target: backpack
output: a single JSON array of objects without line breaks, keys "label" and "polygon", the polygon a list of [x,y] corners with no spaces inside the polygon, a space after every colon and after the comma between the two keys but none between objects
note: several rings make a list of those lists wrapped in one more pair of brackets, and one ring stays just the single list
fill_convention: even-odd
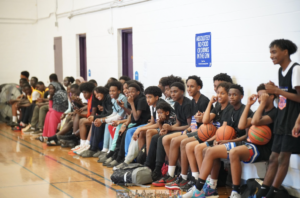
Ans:
[{"label": "backpack", "polygon": [[144,184],[148,184],[152,183],[152,178],[151,176],[152,172],[149,168],[142,165],[138,163],[133,163],[131,164],[130,164],[126,167],[122,169],[115,170],[111,176],[111,179],[114,184],[116,184],[124,186],[132,186],[151,187],[149,186],[143,186]]},{"label": "backpack", "polygon": [[[247,182],[247,184],[242,186],[241,189],[241,198],[250,198],[254,197],[261,187],[262,183],[263,183],[263,179],[248,179]],[[278,191],[275,197],[273,198],[290,198],[290,196],[286,189],[281,186]]]}]

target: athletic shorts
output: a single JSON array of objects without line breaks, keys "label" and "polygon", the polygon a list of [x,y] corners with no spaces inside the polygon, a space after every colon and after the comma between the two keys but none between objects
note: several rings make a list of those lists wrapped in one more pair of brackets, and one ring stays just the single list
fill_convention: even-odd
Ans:
[{"label": "athletic shorts", "polygon": [[245,146],[249,149],[250,157],[247,161],[242,161],[245,163],[253,163],[258,161],[258,156],[259,158],[260,154],[259,150],[258,150],[256,145],[252,144],[253,143],[246,142],[242,141],[244,142],[230,142],[223,145],[226,147],[227,151],[227,159],[229,159],[229,154],[230,150],[236,147],[244,145]]},{"label": "athletic shorts", "polygon": [[214,143],[214,140],[210,141],[207,141],[205,142],[207,146],[208,147],[212,147]]},{"label": "athletic shorts", "polygon": [[272,148],[272,152],[278,153],[283,152],[287,152],[295,154],[299,154],[300,152],[300,137],[296,138],[290,135],[282,135],[274,134],[274,136]]}]

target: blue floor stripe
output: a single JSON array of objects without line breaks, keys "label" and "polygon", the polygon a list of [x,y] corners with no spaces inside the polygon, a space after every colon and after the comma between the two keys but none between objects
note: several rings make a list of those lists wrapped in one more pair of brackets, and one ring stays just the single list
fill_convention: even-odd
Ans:
[{"label": "blue floor stripe", "polygon": [[[85,176],[94,181],[112,190],[117,191],[116,189],[96,179],[92,178],[92,177],[81,172],[61,162],[47,155],[32,148],[20,142],[19,143],[19,144],[36,152],[42,155],[43,155],[48,158],[68,168],[80,174]],[[13,141],[18,142],[18,141],[12,139],[2,134],[0,134],[2,136]]]},{"label": "blue floor stripe", "polygon": [[25,167],[18,163],[13,160],[10,160],[20,166],[26,170],[33,174],[39,178],[43,180],[55,188],[68,196],[72,198],[72,196],[62,190],[54,185],[50,183],[41,177]]}]

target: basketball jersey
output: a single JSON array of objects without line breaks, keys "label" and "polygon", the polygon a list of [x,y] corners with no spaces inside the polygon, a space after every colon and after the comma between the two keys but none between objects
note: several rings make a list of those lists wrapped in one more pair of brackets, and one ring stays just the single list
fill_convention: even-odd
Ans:
[{"label": "basketball jersey", "polygon": [[[300,111],[300,103],[290,100],[285,97],[281,95],[279,97],[278,110],[277,119],[274,126],[274,133],[277,134],[281,135],[285,134],[286,135],[290,135],[292,134],[292,130]],[[282,68],[279,69],[279,88],[284,91],[295,94],[297,94],[297,91],[293,88],[292,83],[292,75],[293,69],[295,66],[299,66],[299,63],[294,63],[285,76],[282,75]]]}]

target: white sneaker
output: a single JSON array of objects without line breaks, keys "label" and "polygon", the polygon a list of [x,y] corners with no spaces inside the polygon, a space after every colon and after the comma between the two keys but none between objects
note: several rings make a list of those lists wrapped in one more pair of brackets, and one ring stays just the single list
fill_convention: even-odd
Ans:
[{"label": "white sneaker", "polygon": [[232,191],[230,198],[241,198],[241,195],[236,192],[237,191]]},{"label": "white sneaker", "polygon": [[79,150],[80,146],[81,145],[78,145],[71,149],[72,151],[77,150]]},{"label": "white sneaker", "polygon": [[182,196],[182,198],[192,198],[193,196],[194,191],[196,190],[196,186],[193,186],[187,193]]},{"label": "white sneaker", "polygon": [[83,148],[77,151],[75,151],[77,155],[78,154],[79,155],[83,152],[89,149],[90,147],[90,145],[87,145],[83,146]]}]

